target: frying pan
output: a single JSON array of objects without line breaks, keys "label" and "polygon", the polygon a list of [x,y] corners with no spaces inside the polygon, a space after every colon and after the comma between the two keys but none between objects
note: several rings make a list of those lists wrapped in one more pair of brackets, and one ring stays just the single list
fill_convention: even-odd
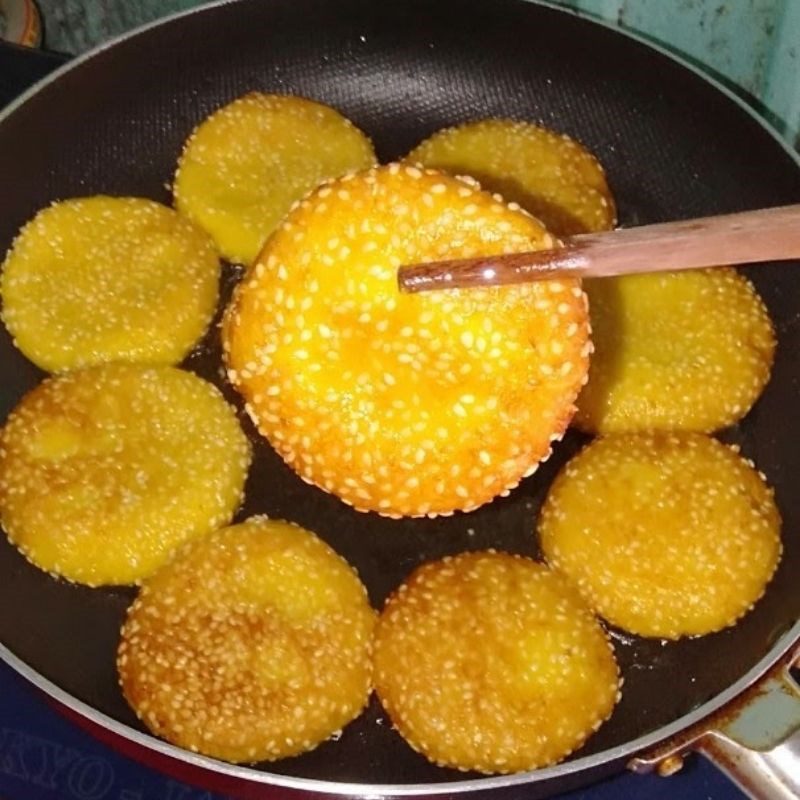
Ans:
[{"label": "frying pan", "polygon": [[[139,195],[169,203],[168,183],[183,141],[196,123],[222,104],[251,89],[302,94],[332,104],[372,136],[381,161],[397,158],[437,128],[480,117],[501,116],[532,120],[578,138],[601,158],[615,193],[623,226],[800,202],[799,161],[737,101],[684,65],[630,37],[557,9],[520,0],[406,0],[396,3],[355,0],[245,0],[210,6],[141,30],[67,66],[29,93],[0,118],[0,247],[6,249],[19,226],[53,199],[96,193]],[[800,383],[800,285],[792,267],[765,264],[751,274],[775,321],[780,342],[772,380],[753,412],[721,438],[739,444],[773,484],[784,519],[784,559],[765,596],[737,626],[707,637],[668,643],[612,633],[625,679],[623,698],[610,721],[565,764],[522,775],[483,777],[434,767],[400,741],[374,698],[364,715],[314,752],[272,764],[236,767],[184,752],[147,735],[118,691],[114,663],[118,630],[135,591],[124,586],[93,590],[54,579],[30,566],[4,539],[0,544],[0,655],[59,702],[133,750],[155,754],[162,766],[199,769],[200,778],[243,796],[336,793],[357,796],[443,795],[493,790],[501,797],[533,797],[568,789],[620,768],[633,756],[671,738],[714,713],[784,657],[800,634],[800,593],[795,582],[800,562],[800,464],[798,398]],[[572,432],[544,466],[510,495],[469,514],[431,520],[389,520],[353,511],[334,498],[301,482],[241,418],[257,449],[239,519],[258,512],[292,520],[317,532],[360,571],[376,608],[416,565],[454,552],[494,547],[538,557],[534,531],[536,512],[556,471],[585,441]],[[44,376],[12,347],[6,332],[0,334],[0,419]],[[219,347],[216,327],[184,364],[219,385],[234,404],[239,401],[218,377]],[[223,293],[229,292],[238,272],[228,268]]]}]

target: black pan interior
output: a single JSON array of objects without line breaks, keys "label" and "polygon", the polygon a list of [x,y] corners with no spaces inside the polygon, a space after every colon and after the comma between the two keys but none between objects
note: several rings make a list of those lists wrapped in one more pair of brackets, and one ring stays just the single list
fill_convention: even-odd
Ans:
[{"label": "black pan interior", "polygon": [[[684,67],[644,45],[572,15],[519,0],[405,0],[401,3],[349,0],[246,0],[206,9],[139,34],[86,60],[40,91],[0,124],[0,248],[5,249],[20,225],[53,199],[96,193],[143,195],[169,203],[168,183],[183,140],[198,121],[221,104],[251,89],[303,94],[334,105],[372,136],[382,161],[401,156],[426,135],[443,126],[489,115],[533,120],[577,137],[598,155],[607,169],[624,225],[800,202],[800,171],[791,156],[737,104]],[[716,635],[675,644],[620,637],[616,647],[625,675],[624,697],[613,717],[580,753],[596,753],[624,743],[676,719],[728,687],[768,652],[775,639],[800,617],[800,597],[794,581],[800,562],[800,511],[797,401],[800,384],[800,297],[793,269],[769,264],[750,271],[776,322],[781,342],[772,382],[754,412],[722,438],[738,442],[774,484],[785,521],[783,563],[764,599],[738,626]],[[471,514],[436,520],[392,521],[353,512],[335,499],[305,485],[260,441],[240,518],[256,512],[292,519],[318,532],[359,569],[376,607],[416,564],[450,553],[491,546],[536,556],[533,530],[537,509],[556,470],[582,442],[572,433],[544,467],[509,496]],[[0,543],[0,640],[36,671],[91,706],[135,728],[141,728],[118,692],[113,661],[119,624],[134,591],[125,588],[90,590],[52,579],[28,565],[4,539]],[[311,778],[378,783],[440,782],[466,776],[431,766],[403,744],[374,702],[363,717],[314,752],[263,769]],[[16,352],[5,333],[0,334],[0,420],[43,375]],[[186,365],[219,384],[217,338],[213,332]]]}]

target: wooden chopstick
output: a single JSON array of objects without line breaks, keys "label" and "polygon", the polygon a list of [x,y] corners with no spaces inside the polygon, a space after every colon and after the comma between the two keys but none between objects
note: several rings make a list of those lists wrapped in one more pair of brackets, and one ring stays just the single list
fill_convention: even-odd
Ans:
[{"label": "wooden chopstick", "polygon": [[398,271],[398,285],[403,292],[419,292],[435,289],[485,287],[564,277],[590,278],[796,259],[800,258],[800,204],[690,220],[643,226],[600,233],[581,234],[565,238],[562,247],[548,250],[433,262],[403,266]]}]

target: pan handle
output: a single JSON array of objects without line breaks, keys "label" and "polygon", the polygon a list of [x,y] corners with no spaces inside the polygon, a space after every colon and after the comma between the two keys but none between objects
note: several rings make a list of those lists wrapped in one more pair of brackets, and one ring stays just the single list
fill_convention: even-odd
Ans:
[{"label": "pan handle", "polygon": [[800,687],[791,674],[791,668],[800,658],[799,647],[761,679],[725,708],[698,726],[646,755],[633,759],[628,766],[636,772],[656,771],[665,777],[681,770],[684,756],[692,751],[698,752],[713,762],[747,794],[755,800],[797,800],[800,796]]}]

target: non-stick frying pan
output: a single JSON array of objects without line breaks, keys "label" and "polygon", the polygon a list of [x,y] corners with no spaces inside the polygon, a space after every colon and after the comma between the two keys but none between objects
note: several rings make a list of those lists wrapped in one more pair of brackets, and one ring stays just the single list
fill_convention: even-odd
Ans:
[{"label": "non-stick frying pan", "polygon": [[[381,160],[397,158],[438,127],[486,116],[517,117],[564,131],[584,142],[605,163],[623,226],[800,202],[799,161],[740,104],[691,70],[640,42],[565,12],[520,0],[406,0],[394,3],[355,0],[243,0],[209,7],[145,29],[70,65],[15,105],[0,121],[0,248],[5,249],[19,226],[51,200],[94,193],[142,195],[169,203],[168,185],[183,141],[196,123],[223,103],[251,89],[302,94],[330,103],[372,136]],[[796,581],[800,559],[800,414],[800,276],[792,265],[764,265],[750,272],[778,327],[779,347],[772,381],[753,412],[722,438],[740,444],[774,486],[784,520],[785,557],[763,600],[737,626],[711,636],[671,643],[614,635],[625,678],[623,699],[609,722],[566,764],[525,775],[487,778],[436,768],[406,746],[390,727],[376,702],[336,740],[296,759],[239,768],[186,754],[147,735],[116,687],[114,657],[120,623],[135,591],[129,588],[89,589],[56,580],[32,567],[4,540],[0,544],[0,654],[62,702],[128,741],[249,785],[368,795],[425,794],[485,790],[521,797],[562,790],[605,773],[712,712],[782,656],[797,636],[800,602]],[[376,607],[420,563],[449,553],[491,547],[537,556],[534,527],[538,507],[556,470],[583,442],[570,433],[549,462],[510,495],[472,513],[436,520],[388,520],[354,512],[336,499],[302,483],[243,421],[258,447],[240,518],[258,512],[294,520],[316,531],[359,569]],[[0,413],[2,418],[43,375],[17,352],[4,332],[0,337]],[[185,365],[219,384],[219,352],[215,329]]]}]

